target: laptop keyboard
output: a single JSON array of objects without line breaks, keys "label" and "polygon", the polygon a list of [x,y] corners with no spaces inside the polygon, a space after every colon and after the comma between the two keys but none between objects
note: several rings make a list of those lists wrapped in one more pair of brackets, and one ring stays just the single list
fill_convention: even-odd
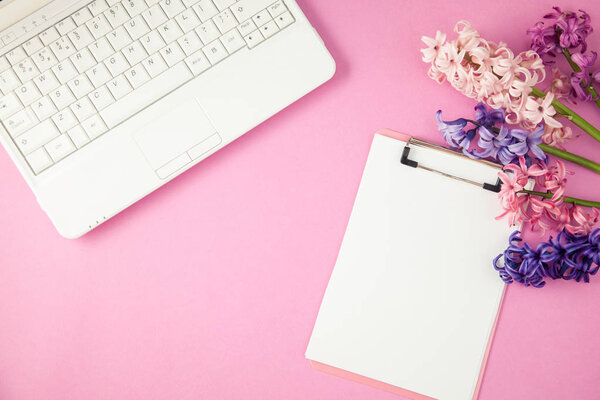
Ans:
[{"label": "laptop keyboard", "polygon": [[253,48],[296,21],[282,1],[266,0],[96,0],[0,58],[0,120],[36,175],[56,164],[103,134],[241,49]]}]

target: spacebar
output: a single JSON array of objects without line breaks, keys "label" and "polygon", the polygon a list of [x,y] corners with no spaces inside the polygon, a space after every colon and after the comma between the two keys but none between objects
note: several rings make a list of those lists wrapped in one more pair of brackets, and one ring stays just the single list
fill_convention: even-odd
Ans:
[{"label": "spacebar", "polygon": [[168,70],[162,73],[111,105],[101,111],[100,115],[104,120],[108,128],[112,129],[129,118],[152,104],[194,77],[186,65],[182,61]]}]

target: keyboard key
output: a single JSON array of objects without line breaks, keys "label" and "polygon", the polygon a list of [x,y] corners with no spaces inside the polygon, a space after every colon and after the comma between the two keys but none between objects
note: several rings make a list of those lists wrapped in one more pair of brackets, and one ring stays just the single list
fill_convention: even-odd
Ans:
[{"label": "keyboard key", "polygon": [[83,73],[92,67],[97,64],[95,59],[88,48],[85,48],[80,51],[69,58],[79,73]]},{"label": "keyboard key", "polygon": [[167,17],[161,7],[157,4],[141,14],[150,28],[150,29],[154,29],[161,25],[167,21]]},{"label": "keyboard key", "polygon": [[86,74],[95,88],[98,88],[105,84],[108,81],[113,78],[113,77],[108,70],[103,63],[99,64],[88,71]]},{"label": "keyboard key", "polygon": [[127,12],[132,18],[140,14],[148,8],[144,0],[123,0],[122,3],[121,3]]},{"label": "keyboard key", "polygon": [[264,38],[258,29],[250,34],[244,37],[245,40],[249,48],[252,49],[263,41],[264,41]]},{"label": "keyboard key", "polygon": [[3,72],[11,67],[10,63],[8,61],[5,56],[0,56],[0,72]]},{"label": "keyboard key", "polygon": [[186,8],[190,8],[195,4],[199,2],[201,0],[182,0],[183,3]]},{"label": "keyboard key", "polygon": [[185,61],[192,73],[197,76],[212,66],[204,54],[204,52],[200,50],[195,53],[191,56],[185,59]]},{"label": "keyboard key", "polygon": [[181,1],[182,0],[162,0],[159,4],[169,19],[173,18],[180,13],[185,10],[185,7]]},{"label": "keyboard key", "polygon": [[108,9],[108,5],[105,0],[94,0],[88,7],[88,8],[94,17],[98,16],[99,15]]},{"label": "keyboard key", "polygon": [[102,86],[89,94],[88,96],[94,105],[97,110],[101,110],[111,104],[115,101],[107,86]]},{"label": "keyboard key", "polygon": [[293,17],[290,13],[286,11],[280,15],[275,18],[275,21],[280,29],[282,29],[288,26],[294,22],[295,22],[294,18]]},{"label": "keyboard key", "polygon": [[115,77],[119,75],[129,68],[131,68],[129,64],[122,53],[119,52],[111,56],[104,61],[107,68],[113,77]]},{"label": "keyboard key", "polygon": [[278,1],[274,4],[268,7],[268,10],[272,17],[274,18],[280,15],[286,11],[287,11],[287,9],[283,2],[281,1],[282,0]]},{"label": "keyboard key", "polygon": [[41,97],[41,94],[33,82],[34,81],[27,81],[25,84],[16,89],[16,93],[23,105],[27,106],[29,105]]},{"label": "keyboard key", "polygon": [[122,50],[123,53],[126,58],[128,63],[129,63],[128,67],[137,64],[146,58],[148,55],[141,43],[136,41]]},{"label": "keyboard key", "polygon": [[78,125],[67,132],[71,140],[76,147],[79,148],[83,147],[85,144],[89,143],[90,140],[85,131],[81,125]]},{"label": "keyboard key", "polygon": [[191,31],[201,24],[200,20],[192,9],[188,9],[183,12],[175,17],[175,19],[185,34],[186,33]]},{"label": "keyboard key", "polygon": [[237,19],[240,23],[250,19],[250,18],[266,8],[273,3],[273,0],[241,0],[232,5],[231,10]]},{"label": "keyboard key", "polygon": [[211,0],[201,0],[196,4],[192,8],[196,13],[202,22],[205,22],[211,20],[211,18],[218,14],[219,11],[212,2]]},{"label": "keyboard key", "polygon": [[67,107],[71,104],[76,100],[69,88],[64,85],[52,91],[49,95],[58,110],[61,110]]},{"label": "keyboard key", "polygon": [[174,42],[164,48],[160,50],[160,53],[167,64],[170,67],[174,65],[183,60],[186,56],[185,54],[177,42]]},{"label": "keyboard key", "polygon": [[53,90],[60,86],[60,83],[51,70],[49,70],[41,74],[33,80],[36,85],[40,91],[44,96],[51,92]]},{"label": "keyboard key", "polygon": [[78,124],[77,120],[71,109],[67,108],[52,116],[52,120],[58,129],[62,133],[64,133]]},{"label": "keyboard key", "polygon": [[90,93],[95,89],[85,74],[82,74],[77,77],[69,82],[68,85],[72,92],[75,97],[79,99],[85,96]]},{"label": "keyboard key", "polygon": [[44,96],[36,101],[31,106],[33,111],[39,120],[42,121],[48,118],[58,112],[54,104],[48,96]]},{"label": "keyboard key", "polygon": [[0,119],[3,120],[21,110],[23,107],[21,103],[13,91],[0,99]]},{"label": "keyboard key", "polygon": [[106,18],[103,13],[87,22],[86,25],[96,40],[104,36],[112,30],[111,26]]},{"label": "keyboard key", "polygon": [[256,26],[254,23],[251,19],[248,19],[248,20],[239,25],[238,28],[239,31],[242,36],[246,36],[258,28]]},{"label": "keyboard key", "polygon": [[145,36],[141,38],[141,42],[148,54],[153,54],[165,46],[166,44],[159,33],[154,30]]},{"label": "keyboard key", "polygon": [[91,116],[96,113],[96,110],[91,102],[88,97],[84,97],[77,101],[70,106],[71,110],[79,121],[83,121]]},{"label": "keyboard key", "polygon": [[43,147],[42,147],[28,155],[26,158],[30,166],[36,175],[41,172],[53,164],[51,159]]},{"label": "keyboard key", "polygon": [[0,90],[4,93],[9,93],[21,84],[20,80],[18,78],[12,69],[8,69],[0,74]]},{"label": "keyboard key", "polygon": [[228,56],[228,52],[223,45],[220,40],[215,40],[207,46],[203,48],[203,51],[212,65],[214,65],[222,60]]},{"label": "keyboard key", "polygon": [[108,40],[115,51],[117,52],[132,42],[131,38],[124,27],[122,25],[107,35]]},{"label": "keyboard key", "polygon": [[104,12],[103,14],[111,25],[113,29],[114,29],[120,26],[130,19],[129,15],[127,13],[121,3],[117,3]]},{"label": "keyboard key", "polygon": [[137,40],[148,33],[150,29],[142,16],[139,15],[129,21],[124,25],[133,41]]},{"label": "keyboard key", "polygon": [[252,17],[253,22],[259,27],[266,23],[272,19],[270,15],[267,10],[264,10]]},{"label": "keyboard key", "polygon": [[75,68],[69,59],[67,59],[53,67],[52,70],[61,84],[64,84],[72,79],[78,75],[79,73]]},{"label": "keyboard key", "polygon": [[21,82],[25,82],[30,80],[34,78],[35,76],[39,75],[39,71],[34,63],[31,58],[26,58],[17,64],[14,68],[15,72],[21,81]]},{"label": "keyboard key", "polygon": [[39,36],[40,39],[44,45],[44,46],[48,46],[51,43],[59,39],[60,35],[56,29],[56,28],[52,27],[47,30],[41,33]]},{"label": "keyboard key", "polygon": [[138,88],[147,82],[151,79],[145,68],[144,68],[142,64],[138,64],[129,70],[124,74],[134,89]]},{"label": "keyboard key", "polygon": [[114,79],[108,82],[107,86],[115,99],[118,100],[126,95],[132,91],[133,89],[124,75],[119,75]]},{"label": "keyboard key", "polygon": [[107,127],[101,117],[97,114],[96,114],[82,123],[82,126],[89,137],[92,140],[98,137],[107,131]]},{"label": "keyboard key", "polygon": [[269,38],[279,31],[279,28],[275,22],[275,21],[271,20],[259,28],[261,33],[266,39]]},{"label": "keyboard key", "polygon": [[46,150],[53,160],[55,162],[59,161],[76,150],[75,145],[71,141],[67,134],[63,134],[53,140],[45,145]]},{"label": "keyboard key", "polygon": [[212,20],[210,20],[200,25],[197,29],[196,27],[196,32],[199,36],[202,41],[206,44],[210,43],[219,37],[220,33],[218,29]]},{"label": "keyboard key", "polygon": [[48,46],[35,54],[32,58],[34,62],[38,68],[41,72],[45,71],[51,68],[58,63],[58,61],[53,53]]},{"label": "keyboard key", "polygon": [[77,26],[80,26],[84,24],[92,18],[93,16],[89,8],[85,8],[81,9],[73,14],[72,17],[74,21]]},{"label": "keyboard key", "polygon": [[67,17],[56,25],[56,27],[58,31],[61,36],[64,36],[71,31],[76,28],[76,24],[75,23],[72,19],[71,17]]},{"label": "keyboard key", "polygon": [[76,52],[75,48],[68,37],[61,37],[56,41],[52,43],[49,47],[54,53],[57,59],[61,61],[71,56]]},{"label": "keyboard key", "polygon": [[177,23],[173,20],[169,20],[164,24],[159,27],[158,30],[165,42],[168,44],[173,42],[182,36],[183,36],[183,32]]},{"label": "keyboard key", "polygon": [[26,108],[9,117],[3,121],[6,128],[11,136],[14,138],[18,136],[36,125],[38,121],[36,116],[30,108]]},{"label": "keyboard key", "polygon": [[98,63],[99,63],[115,52],[111,45],[105,37],[103,37],[89,46],[90,51]]},{"label": "keyboard key", "polygon": [[34,37],[28,41],[23,44],[23,47],[28,56],[32,56],[33,55],[44,47],[44,45],[41,40],[37,37]]},{"label": "keyboard key", "polygon": [[83,26],[78,27],[69,33],[68,36],[73,44],[78,51],[86,47],[91,43],[95,41],[95,39],[85,25],[81,25]]},{"label": "keyboard key", "polygon": [[142,64],[145,68],[150,76],[153,78],[160,74],[168,69],[168,67],[166,63],[162,57],[159,53],[152,55],[143,61]]},{"label": "keyboard key", "polygon": [[180,86],[193,78],[193,75],[184,63],[179,63],[174,66],[124,97],[104,110],[99,112],[109,128],[113,128],[134,114],[140,111]]},{"label": "keyboard key", "polygon": [[227,9],[226,9],[213,18],[213,20],[219,30],[223,34],[236,27],[238,23],[232,13]]},{"label": "keyboard key", "polygon": [[246,46],[246,43],[238,31],[234,29],[222,36],[220,39],[223,44],[229,53],[231,54],[242,48]]},{"label": "keyboard key", "polygon": [[201,49],[203,45],[201,41],[195,31],[191,31],[178,40],[178,42],[185,54],[189,56],[193,54],[197,51]]},{"label": "keyboard key", "polygon": [[22,47],[18,47],[6,54],[6,57],[10,64],[14,66],[16,65],[27,57],[27,55],[25,51]]},{"label": "keyboard key", "polygon": [[226,9],[235,3],[235,0],[212,0],[215,2],[214,3],[219,10],[220,11],[222,11]]}]

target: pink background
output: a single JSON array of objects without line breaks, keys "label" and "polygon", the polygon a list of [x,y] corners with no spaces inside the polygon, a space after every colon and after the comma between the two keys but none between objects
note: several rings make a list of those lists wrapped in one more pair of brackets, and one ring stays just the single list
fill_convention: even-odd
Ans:
[{"label": "pink background", "polygon": [[[439,142],[433,112],[442,107],[448,117],[469,116],[474,103],[446,85],[440,86],[428,79],[419,52],[421,34],[433,35],[438,28],[450,32],[457,19],[470,19],[489,40],[506,40],[515,51],[527,48],[525,32],[554,2],[498,1],[486,3],[473,1],[382,1],[298,0],[323,37],[339,66],[333,80],[192,170],[78,241],[68,241],[58,236],[6,154],[0,151],[0,400],[57,399],[395,399],[400,397],[312,370],[303,355],[345,229],[373,133],[383,126]],[[591,285],[552,281],[544,290],[509,287],[480,399],[599,399],[600,366],[600,282]],[[599,198],[599,176],[577,169],[568,191],[571,195]],[[568,148],[598,159],[600,145],[584,136]],[[600,31],[600,11],[595,0],[561,3],[563,7],[588,9]],[[581,113],[600,125],[599,109],[582,105]],[[600,49],[600,32],[591,37],[592,48]]]}]

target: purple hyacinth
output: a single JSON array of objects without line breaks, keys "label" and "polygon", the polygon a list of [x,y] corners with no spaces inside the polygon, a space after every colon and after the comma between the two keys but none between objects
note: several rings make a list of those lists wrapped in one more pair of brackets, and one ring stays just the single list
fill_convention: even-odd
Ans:
[{"label": "purple hyacinth", "polygon": [[[502,280],[506,283],[518,282],[526,286],[531,286],[539,288],[543,287],[546,283],[543,279],[545,275],[541,258],[541,254],[539,250],[533,250],[526,242],[521,246],[522,239],[519,235],[520,231],[515,231],[510,235],[509,242],[509,246],[504,253],[495,258],[493,263],[494,267],[499,273]],[[504,262],[502,266],[497,265],[501,257],[504,257]]]},{"label": "purple hyacinth", "polygon": [[[559,279],[589,282],[591,276],[596,275],[600,268],[600,229],[596,229],[588,235],[573,235],[564,230],[558,234],[554,240],[551,236],[548,241],[540,244],[535,250],[526,243],[523,243],[518,231],[513,232],[509,239],[509,246],[504,252],[494,259],[493,266],[499,273],[501,279],[507,283],[517,282],[528,286],[541,287],[545,285],[544,278],[548,277],[554,280]],[[503,265],[499,265],[500,258],[503,258]]]},{"label": "purple hyacinth", "polygon": [[519,129],[512,129],[511,134],[514,142],[508,146],[508,150],[518,156],[524,156],[530,152],[538,159],[545,162],[547,157],[543,151],[538,147],[542,142],[542,137],[544,133],[544,125],[539,125],[532,133]]},{"label": "purple hyacinth", "polygon": [[492,109],[487,107],[484,103],[480,102],[474,107],[475,111],[475,115],[477,123],[487,127],[492,127],[498,124],[503,124],[505,121],[505,111],[502,109]]},{"label": "purple hyacinth", "polygon": [[480,151],[476,150],[473,152],[475,156],[482,158],[491,158],[500,160],[503,165],[507,165],[511,163],[515,160],[516,156],[508,147],[513,143],[511,132],[506,125],[502,125],[499,132],[496,133],[484,126],[479,127],[479,139],[477,144],[482,150]]},{"label": "purple hyacinth", "polygon": [[591,54],[576,53],[572,55],[572,61],[582,70],[579,72],[574,72],[571,76],[570,80],[571,86],[571,92],[570,94],[572,98],[584,101],[598,100],[585,89],[592,83],[597,82],[595,78],[600,71],[592,72],[591,70],[597,59],[597,53],[592,50]]},{"label": "purple hyacinth", "polygon": [[[574,49],[580,47],[580,52],[585,52],[587,48],[586,38],[594,31],[591,25],[591,17],[584,11],[579,9],[579,12],[563,11],[558,7],[553,7],[554,11],[544,16],[547,21],[541,21],[535,24],[535,26],[527,30],[527,34],[531,36],[531,49],[535,51],[542,57],[546,55],[553,57],[564,48],[567,49]],[[546,58],[543,60],[547,64],[551,64],[554,62]]]}]

